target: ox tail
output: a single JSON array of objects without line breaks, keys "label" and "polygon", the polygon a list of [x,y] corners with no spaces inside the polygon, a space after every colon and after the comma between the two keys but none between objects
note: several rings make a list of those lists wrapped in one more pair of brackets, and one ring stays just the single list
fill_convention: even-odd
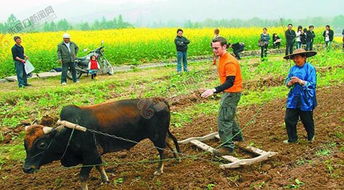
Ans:
[{"label": "ox tail", "polygon": [[168,131],[168,136],[171,140],[172,139],[173,142],[178,153],[180,153],[180,150],[178,142],[176,138],[170,131],[169,129]]}]

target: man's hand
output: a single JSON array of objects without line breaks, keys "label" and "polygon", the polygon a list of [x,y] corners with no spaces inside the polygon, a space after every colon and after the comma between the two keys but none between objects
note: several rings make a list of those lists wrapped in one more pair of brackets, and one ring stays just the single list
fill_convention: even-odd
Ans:
[{"label": "man's hand", "polygon": [[201,97],[206,98],[214,94],[215,90],[216,89],[209,89],[205,91],[201,94]]},{"label": "man's hand", "polygon": [[25,64],[27,62],[23,59],[20,61]]}]

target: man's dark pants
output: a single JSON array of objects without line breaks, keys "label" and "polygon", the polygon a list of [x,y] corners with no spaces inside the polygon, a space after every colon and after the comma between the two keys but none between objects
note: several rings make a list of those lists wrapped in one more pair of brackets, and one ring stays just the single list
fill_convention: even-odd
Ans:
[{"label": "man's dark pants", "polygon": [[261,58],[266,57],[267,57],[268,44],[263,45],[265,46],[261,46]]},{"label": "man's dark pants", "polygon": [[27,86],[27,73],[25,72],[24,63],[23,63],[19,61],[15,61],[15,66],[17,77],[18,82],[18,86],[21,87]]},{"label": "man's dark pants", "polygon": [[76,82],[77,81],[76,74],[75,63],[73,62],[65,62],[67,63],[63,63],[62,66],[61,82],[62,83],[66,83],[67,81],[67,73],[68,69],[71,71],[72,75],[73,82]]},{"label": "man's dark pants", "polygon": [[287,42],[286,47],[286,55],[292,54],[293,52],[294,43],[292,42]]},{"label": "man's dark pants", "polygon": [[313,111],[302,111],[299,109],[292,109],[288,108],[286,109],[285,120],[286,128],[288,136],[288,142],[296,142],[298,139],[296,126],[299,119],[300,118],[302,122],[307,133],[307,138],[310,142],[314,136],[314,128]]},{"label": "man's dark pants", "polygon": [[182,70],[182,61],[183,63],[183,69],[186,73],[188,71],[187,64],[187,52],[185,51],[177,51],[177,72],[181,72]]},{"label": "man's dark pants", "polygon": [[306,49],[308,51],[313,50],[313,42],[307,42]]}]

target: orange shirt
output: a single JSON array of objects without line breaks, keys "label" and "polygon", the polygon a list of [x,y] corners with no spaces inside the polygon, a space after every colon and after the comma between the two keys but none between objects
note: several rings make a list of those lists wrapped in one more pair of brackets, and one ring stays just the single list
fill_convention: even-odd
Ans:
[{"label": "orange shirt", "polygon": [[225,90],[224,92],[241,92],[242,90],[242,78],[240,66],[238,60],[227,52],[222,56],[220,58],[218,67],[218,71],[221,84],[222,84],[226,81],[226,77],[229,76],[235,76],[235,78],[234,85],[231,87]]}]

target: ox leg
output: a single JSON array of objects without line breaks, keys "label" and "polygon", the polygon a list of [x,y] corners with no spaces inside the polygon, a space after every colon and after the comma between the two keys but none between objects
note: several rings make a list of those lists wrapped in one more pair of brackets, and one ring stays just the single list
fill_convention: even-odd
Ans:
[{"label": "ox leg", "polygon": [[167,146],[173,154],[176,159],[179,160],[177,155],[177,151],[174,149],[172,147],[169,142],[166,141],[166,144]]},{"label": "ox leg", "polygon": [[154,175],[161,175],[163,172],[164,165],[163,163],[163,159],[165,158],[164,151],[164,150],[166,146],[165,138],[161,143],[155,142],[157,141],[153,142],[159,153],[160,158],[158,167],[156,171],[155,170]]},{"label": "ox leg", "polygon": [[109,179],[106,173],[104,166],[99,165],[97,166],[96,167],[96,168],[98,171],[100,173],[102,182],[107,184],[109,183]]},{"label": "ox leg", "polygon": [[90,171],[92,170],[92,167],[82,167],[80,171],[79,177],[80,175],[81,189],[84,190],[88,190],[87,179],[88,181]]}]

